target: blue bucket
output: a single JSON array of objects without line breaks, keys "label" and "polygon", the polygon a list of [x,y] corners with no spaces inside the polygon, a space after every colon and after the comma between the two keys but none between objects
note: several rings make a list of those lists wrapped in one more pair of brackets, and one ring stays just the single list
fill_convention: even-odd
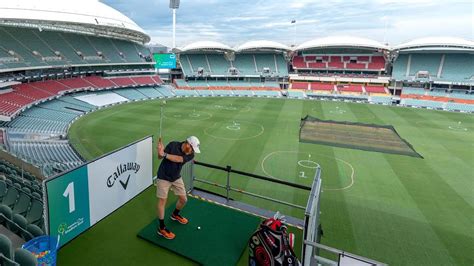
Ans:
[{"label": "blue bucket", "polygon": [[44,236],[37,237],[23,244],[22,248],[27,250],[31,252],[37,259],[39,266],[48,266],[46,265],[55,266],[56,262],[58,243],[58,239],[46,235]]}]

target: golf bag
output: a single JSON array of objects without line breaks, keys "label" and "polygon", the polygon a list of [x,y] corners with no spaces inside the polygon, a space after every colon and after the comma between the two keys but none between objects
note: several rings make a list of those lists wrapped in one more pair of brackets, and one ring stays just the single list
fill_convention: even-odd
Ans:
[{"label": "golf bag", "polygon": [[266,220],[261,223],[259,228],[251,237],[249,241],[249,266],[297,266],[301,265],[296,256],[293,250],[294,236],[293,234],[287,234],[287,228],[281,215],[277,212],[274,217]]}]

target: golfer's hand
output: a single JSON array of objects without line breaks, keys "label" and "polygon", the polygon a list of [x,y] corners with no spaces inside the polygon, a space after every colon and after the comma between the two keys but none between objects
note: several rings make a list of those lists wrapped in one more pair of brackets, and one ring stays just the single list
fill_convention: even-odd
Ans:
[{"label": "golfer's hand", "polygon": [[162,141],[158,142],[158,155],[161,157],[165,156],[164,155],[164,147],[162,142],[160,142]]}]

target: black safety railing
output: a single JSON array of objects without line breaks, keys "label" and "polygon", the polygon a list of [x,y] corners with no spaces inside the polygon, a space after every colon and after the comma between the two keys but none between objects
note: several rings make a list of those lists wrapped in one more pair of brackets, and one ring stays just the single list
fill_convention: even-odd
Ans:
[{"label": "black safety railing", "polygon": [[311,191],[311,187],[282,180],[265,176],[263,176],[234,169],[230,166],[224,167],[206,163],[194,161],[193,165],[197,165],[212,169],[218,170],[222,171],[226,173],[226,185],[224,185],[213,182],[195,177],[192,173],[192,178],[194,182],[198,182],[218,187],[226,190],[226,199],[229,200],[231,191],[258,198],[289,206],[303,210],[307,207],[299,205],[270,197],[261,195],[254,193],[241,189],[236,188],[231,186],[231,175],[232,173],[253,178],[256,179],[295,188],[307,191]]}]

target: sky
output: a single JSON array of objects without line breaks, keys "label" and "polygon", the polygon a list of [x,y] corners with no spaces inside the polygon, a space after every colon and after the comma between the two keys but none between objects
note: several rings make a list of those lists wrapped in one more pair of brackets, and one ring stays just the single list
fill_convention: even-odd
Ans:
[{"label": "sky", "polygon": [[[314,39],[329,36],[352,36],[368,38],[392,45],[398,44],[417,38],[433,36],[445,36],[458,37],[470,40],[474,40],[474,2],[467,0],[294,0],[182,0],[177,13],[176,45],[181,47],[196,41],[218,41],[233,47],[252,40],[268,40],[275,41],[288,45],[297,44]],[[120,11],[141,26],[152,38],[152,43],[164,44],[169,47],[172,45],[172,13],[169,7],[169,0],[100,0],[104,3]],[[291,20],[296,20],[296,24],[291,24]]]}]

